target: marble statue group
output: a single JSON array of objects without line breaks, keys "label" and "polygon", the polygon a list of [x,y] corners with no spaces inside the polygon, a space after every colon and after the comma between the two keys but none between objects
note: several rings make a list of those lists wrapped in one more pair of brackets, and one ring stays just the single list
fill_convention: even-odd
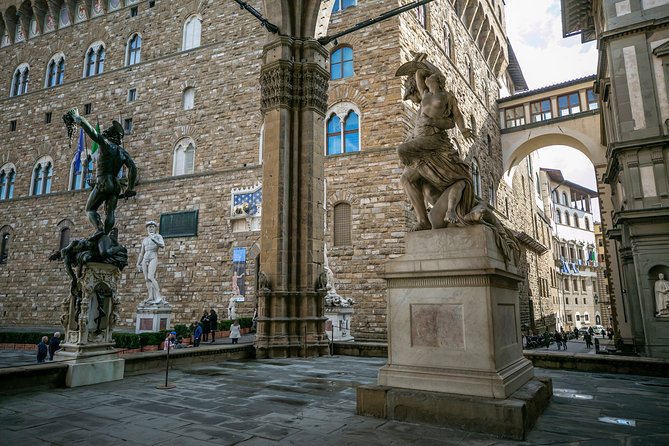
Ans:
[{"label": "marble statue group", "polygon": [[404,99],[413,101],[419,107],[414,125],[405,142],[398,146],[397,150],[403,169],[401,181],[416,216],[416,223],[411,230],[417,231],[475,224],[485,224],[493,229],[498,245],[508,260],[517,261],[519,247],[512,233],[499,222],[487,204],[476,200],[469,166],[461,157],[448,132],[457,128],[466,140],[474,139],[474,131],[466,126],[455,95],[445,89],[446,78],[437,67],[427,61],[425,53],[414,53],[414,59],[402,65],[396,72],[396,76],[407,76]]}]

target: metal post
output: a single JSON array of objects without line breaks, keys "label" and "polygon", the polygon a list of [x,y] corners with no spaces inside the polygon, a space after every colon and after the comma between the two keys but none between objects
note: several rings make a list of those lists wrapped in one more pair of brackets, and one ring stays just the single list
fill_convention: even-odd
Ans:
[{"label": "metal post", "polygon": [[171,343],[168,335],[168,339],[164,342],[167,342],[166,368],[165,378],[165,382],[164,385],[159,385],[155,387],[158,389],[171,389],[177,387],[173,384],[169,384],[168,382],[169,364],[170,355]]}]

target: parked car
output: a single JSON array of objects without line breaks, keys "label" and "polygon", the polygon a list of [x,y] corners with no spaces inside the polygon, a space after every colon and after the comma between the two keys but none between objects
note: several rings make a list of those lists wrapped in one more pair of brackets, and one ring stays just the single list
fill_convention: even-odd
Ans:
[{"label": "parked car", "polygon": [[593,327],[592,325],[595,334],[605,336],[606,334],[606,329],[601,325],[594,325]]},{"label": "parked car", "polygon": [[604,336],[606,335],[606,329],[601,325],[594,325],[592,326],[583,326],[579,328],[579,333],[583,334],[589,331],[590,327],[592,327],[595,336],[599,335]]}]

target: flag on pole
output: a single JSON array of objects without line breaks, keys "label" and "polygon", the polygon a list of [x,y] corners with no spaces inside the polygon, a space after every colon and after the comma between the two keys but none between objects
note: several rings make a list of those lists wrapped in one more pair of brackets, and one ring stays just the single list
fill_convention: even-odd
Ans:
[{"label": "flag on pole", "polygon": [[[99,154],[98,152],[99,146],[97,142],[93,141],[92,143],[91,150],[91,155],[93,160],[95,161],[99,158]],[[99,121],[96,125],[96,131],[99,136],[100,133],[100,128]]]},{"label": "flag on pole", "polygon": [[77,150],[75,154],[74,167],[74,172],[77,173],[81,172],[82,162],[81,158],[83,154],[84,148],[84,133],[83,129],[80,129],[79,141],[78,142]]}]

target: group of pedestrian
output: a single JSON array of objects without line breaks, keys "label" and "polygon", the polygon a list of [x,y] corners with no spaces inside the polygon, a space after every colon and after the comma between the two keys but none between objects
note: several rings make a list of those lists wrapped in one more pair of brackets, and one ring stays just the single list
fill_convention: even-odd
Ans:
[{"label": "group of pedestrian", "polygon": [[60,332],[55,332],[50,341],[48,336],[43,336],[40,341],[37,347],[37,363],[44,363],[47,357],[52,361],[55,353],[60,349]]},{"label": "group of pedestrian", "polygon": [[554,335],[554,339],[556,343],[558,351],[559,350],[567,350],[567,346],[568,336],[566,332],[562,329],[560,331],[556,331]]},{"label": "group of pedestrian", "polygon": [[[204,310],[203,315],[200,319],[199,323],[200,322],[202,330],[202,341],[214,343],[215,341],[215,336],[217,328],[218,320],[218,316],[215,310],[212,308],[210,311]],[[209,341],[209,336],[211,333],[211,341]]]},{"label": "group of pedestrian", "polygon": [[[194,327],[193,338],[193,346],[198,347],[201,342],[207,342],[214,343],[218,320],[218,316],[213,307],[210,311],[204,310],[203,315],[199,321],[194,319],[193,323]],[[237,344],[241,335],[239,322],[236,318],[230,327],[230,338],[233,344]],[[209,336],[211,333],[211,340],[209,340]]]}]

